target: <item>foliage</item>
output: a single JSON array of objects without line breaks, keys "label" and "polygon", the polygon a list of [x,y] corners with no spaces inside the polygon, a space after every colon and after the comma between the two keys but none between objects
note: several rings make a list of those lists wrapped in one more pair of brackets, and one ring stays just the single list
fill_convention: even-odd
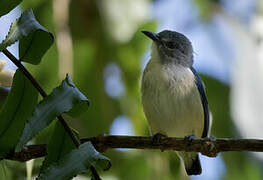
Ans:
[{"label": "foliage", "polygon": [[59,160],[57,164],[51,166],[45,170],[40,175],[38,179],[41,180],[48,180],[52,179],[65,180],[73,178],[76,175],[85,172],[87,168],[88,167],[96,165],[102,168],[102,169],[106,169],[110,168],[109,159],[102,155],[97,152],[90,142],[86,142],[88,143],[81,144],[78,149],[75,149],[70,152],[60,161]]},{"label": "foliage", "polygon": [[32,85],[29,80],[28,81],[18,69],[14,77],[14,78],[12,87],[5,104],[0,113],[0,145],[1,143],[0,150],[0,157],[2,158],[14,148],[18,142],[19,138],[21,135],[24,128],[26,122],[30,116],[37,102],[38,94],[36,90]]},{"label": "foliage", "polygon": [[21,3],[22,0],[11,0],[13,1],[7,0],[1,0],[0,3],[0,8],[1,6],[0,13],[0,17],[6,14],[14,8],[20,3]]},{"label": "foliage", "polygon": [[28,117],[28,122],[25,124],[23,132],[17,145],[15,151],[20,151],[27,142],[39,132],[48,126],[56,117],[63,113],[67,113],[75,117],[88,109],[88,100],[75,86],[69,76],[67,76],[60,86],[54,89],[52,93],[46,97],[36,106],[34,111],[29,119]]},{"label": "foliage", "polygon": [[[53,137],[48,144],[48,150],[49,154],[43,164],[41,169],[41,173],[38,179],[50,179],[52,177],[58,179],[70,179],[78,174],[86,171],[93,166],[97,164],[105,169],[109,169],[110,165],[110,160],[96,151],[92,144],[88,142],[79,146],[77,133],[68,126],[60,114],[66,113],[73,117],[77,117],[81,113],[86,111],[89,105],[89,101],[76,87],[71,79],[68,75],[59,87],[55,88],[51,94],[47,95],[34,78],[22,65],[21,61],[27,62],[35,65],[40,63],[41,59],[53,43],[53,35],[36,21],[32,10],[27,10],[12,24],[7,36],[0,45],[0,50],[11,60],[18,66],[19,70],[16,71],[10,93],[8,95],[7,99],[0,112],[0,158],[3,159],[8,155],[12,155],[12,153],[20,151],[27,142],[42,130],[46,128],[54,120],[56,116],[60,116],[54,131]],[[20,62],[5,49],[17,41],[19,41],[19,52]],[[13,7],[13,1],[1,1],[5,4],[6,9],[2,12],[8,13],[9,7]],[[38,94],[37,89],[44,98],[37,106]]]},{"label": "foliage", "polygon": [[[41,168],[41,172],[42,172],[49,167],[52,163],[57,162],[70,152],[71,150],[75,149],[75,146],[71,139],[61,124],[62,123],[56,122],[56,124],[54,128],[52,136],[49,141],[48,143],[47,150],[47,156],[46,156],[42,166]],[[75,136],[78,137],[78,133],[76,132],[75,131]]]},{"label": "foliage", "polygon": [[20,60],[34,64],[38,64],[40,61],[42,57],[52,44],[53,42],[53,35],[49,32],[37,22],[33,14],[32,10],[27,10],[22,14],[20,18],[15,21],[11,26],[8,34],[5,39],[0,45],[0,51],[11,45],[17,41],[20,40],[19,45],[19,54]]}]

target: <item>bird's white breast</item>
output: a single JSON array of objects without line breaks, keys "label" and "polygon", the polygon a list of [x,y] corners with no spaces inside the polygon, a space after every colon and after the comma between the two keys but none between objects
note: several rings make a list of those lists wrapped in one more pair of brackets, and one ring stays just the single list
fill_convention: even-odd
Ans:
[{"label": "bird's white breast", "polygon": [[204,118],[201,100],[198,90],[195,84],[195,78],[192,72],[189,68],[173,64],[162,65],[159,61],[154,60],[150,60],[143,74],[141,89],[142,93],[142,102],[145,114],[153,133],[162,133],[168,135],[168,136],[183,137],[187,135],[194,135],[198,137],[201,137],[204,126]]}]

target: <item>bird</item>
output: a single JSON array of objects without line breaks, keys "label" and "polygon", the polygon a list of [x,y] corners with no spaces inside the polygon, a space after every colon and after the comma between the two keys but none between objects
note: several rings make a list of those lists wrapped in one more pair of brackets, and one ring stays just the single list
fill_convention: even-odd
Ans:
[{"label": "bird", "polygon": [[[145,35],[153,41],[151,51],[151,57],[143,72],[141,82],[141,97],[143,110],[151,130],[151,134],[155,136],[160,134],[165,136],[174,137],[182,137],[190,140],[193,138],[205,138],[209,137],[210,131],[210,118],[208,102],[204,84],[201,78],[197,72],[193,67],[193,48],[189,39],[184,35],[176,31],[164,30],[162,32],[156,33],[148,31],[142,31]],[[187,175],[200,175],[202,172],[199,155],[197,152],[185,152],[181,151],[176,153],[184,164]]]}]

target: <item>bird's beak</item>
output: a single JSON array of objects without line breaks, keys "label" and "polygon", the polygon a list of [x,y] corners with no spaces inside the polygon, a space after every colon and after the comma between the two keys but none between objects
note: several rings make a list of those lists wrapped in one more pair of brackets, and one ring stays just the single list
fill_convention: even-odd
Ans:
[{"label": "bird's beak", "polygon": [[147,31],[142,31],[142,33],[143,33],[155,42],[156,42],[160,43],[161,41],[161,40],[158,34],[153,32]]}]

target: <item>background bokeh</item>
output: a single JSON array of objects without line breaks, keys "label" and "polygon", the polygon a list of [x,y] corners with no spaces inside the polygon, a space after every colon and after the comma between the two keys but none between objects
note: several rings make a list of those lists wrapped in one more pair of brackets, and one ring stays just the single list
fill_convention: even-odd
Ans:
[{"label": "background bokeh", "polygon": [[[259,0],[165,0],[80,0],[76,1],[62,0],[24,0],[22,5],[0,19],[0,41],[4,38],[12,21],[17,18],[23,9],[32,8],[38,21],[55,35],[56,42],[44,57],[39,66],[26,65],[46,91],[50,92],[64,78],[66,73],[70,73],[77,87],[90,99],[91,105],[88,111],[75,119],[67,118],[69,123],[80,132],[81,137],[96,136],[102,134],[108,134],[149,135],[148,126],[142,110],[140,95],[140,79],[142,71],[150,57],[149,49],[151,42],[139,31],[146,30],[158,32],[165,29],[175,30],[184,34],[191,40],[194,48],[194,66],[201,74],[206,86],[209,103],[213,118],[212,135],[222,138],[262,138],[263,116],[263,62],[263,2]],[[105,153],[112,161],[113,166],[109,171],[100,173],[104,180],[132,180],[136,179],[153,180],[191,179],[198,180],[231,180],[235,179],[246,180],[258,180],[263,179],[262,153],[230,152],[222,153],[216,158],[201,157],[203,175],[189,178],[181,175],[181,168],[176,153],[145,150],[127,150],[119,149],[110,150]],[[0,179],[25,179],[26,175],[25,164],[9,161],[0,161]],[[52,126],[42,133],[33,141],[43,143],[47,142]],[[42,159],[33,162],[33,175],[38,172]],[[17,55],[17,44],[8,48],[13,54]],[[74,179],[90,179],[84,175]],[[15,68],[10,62],[5,68]],[[0,59],[8,59],[0,53]]]}]

